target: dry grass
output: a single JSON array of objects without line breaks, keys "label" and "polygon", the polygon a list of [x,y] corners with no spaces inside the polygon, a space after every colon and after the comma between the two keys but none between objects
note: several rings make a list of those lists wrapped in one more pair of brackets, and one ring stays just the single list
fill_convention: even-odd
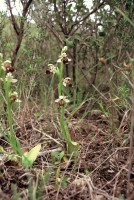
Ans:
[{"label": "dry grass", "polygon": [[[36,106],[32,109],[20,111],[19,115],[15,118],[16,130],[16,134],[20,141],[24,151],[29,150],[38,143],[42,143],[42,148],[40,154],[33,167],[28,169],[22,168],[18,163],[9,160],[1,153],[0,170],[0,199],[15,199],[15,191],[20,195],[17,199],[22,199],[26,200],[30,199],[30,193],[32,189],[35,189],[37,184],[35,199],[49,200],[58,199],[56,200],[64,199],[71,200],[75,199],[80,200],[118,200],[124,197],[124,199],[130,200],[134,199],[133,189],[134,191],[134,163],[132,163],[132,169],[130,176],[129,190],[130,192],[129,197],[127,197],[128,171],[129,141],[129,126],[127,126],[129,119],[122,119],[125,120],[125,126],[120,127],[120,137],[115,133],[111,132],[110,125],[107,118],[106,120],[101,114],[94,116],[89,114],[85,119],[81,120],[77,117],[70,120],[69,125],[71,135],[75,141],[80,143],[79,157],[75,165],[69,157],[67,162],[62,162],[59,164],[54,164],[51,152],[65,150],[64,143],[60,137],[58,115],[53,113],[43,113],[40,117],[35,116],[35,113],[40,112],[39,106]],[[59,184],[59,188],[56,190],[55,181],[55,173],[59,166],[61,167],[60,176],[61,179],[68,177],[66,189]],[[50,169],[50,179],[46,185],[43,185],[42,178],[48,169]],[[1,136],[0,140],[0,144],[4,146],[7,151],[11,149]],[[15,184],[17,186],[15,190]]]}]

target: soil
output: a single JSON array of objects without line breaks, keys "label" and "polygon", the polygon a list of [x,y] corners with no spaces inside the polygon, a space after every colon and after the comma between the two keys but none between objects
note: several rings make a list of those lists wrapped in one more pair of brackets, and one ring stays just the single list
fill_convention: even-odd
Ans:
[{"label": "soil", "polygon": [[[18,117],[15,129],[16,131],[16,135],[19,139],[24,152],[29,150],[37,144],[42,143],[42,148],[40,153],[32,168],[24,168],[17,162],[9,160],[4,154],[0,154],[0,200],[20,199],[25,200],[32,199],[49,200],[129,200],[134,200],[134,159],[131,158],[131,167],[130,164],[130,151],[129,126],[127,126],[129,119],[126,120],[125,126],[113,131],[109,122],[109,119],[105,118],[101,113],[95,116],[90,114],[83,119],[79,119],[79,117],[72,118],[69,123],[70,134],[73,140],[79,143],[80,147],[78,157],[76,161],[66,154],[65,142],[60,138],[59,118],[57,114],[49,115],[45,114],[40,117],[36,117],[33,113],[29,115],[20,115],[20,120]],[[65,159],[63,159],[59,162],[52,157],[52,152],[56,150],[65,151]],[[7,152],[12,152],[10,147],[1,135],[0,144]],[[59,178],[59,182],[56,182],[56,173],[58,169],[60,169]]]}]

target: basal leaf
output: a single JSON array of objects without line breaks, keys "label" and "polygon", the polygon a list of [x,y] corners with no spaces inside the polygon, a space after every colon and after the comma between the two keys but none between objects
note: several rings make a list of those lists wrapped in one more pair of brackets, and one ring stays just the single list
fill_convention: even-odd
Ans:
[{"label": "basal leaf", "polygon": [[41,148],[41,144],[39,144],[37,145],[28,152],[25,152],[22,157],[22,162],[23,166],[28,167],[32,166],[32,165],[36,159],[38,155]]}]

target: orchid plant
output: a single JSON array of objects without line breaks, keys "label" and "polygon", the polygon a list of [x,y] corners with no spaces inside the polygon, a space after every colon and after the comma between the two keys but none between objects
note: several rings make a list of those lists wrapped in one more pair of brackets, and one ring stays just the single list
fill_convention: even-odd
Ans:
[{"label": "orchid plant", "polygon": [[12,86],[17,82],[17,79],[15,79],[12,73],[14,72],[14,68],[13,68],[10,60],[7,60],[1,64],[0,62],[0,76],[1,76],[0,80],[2,89],[0,90],[0,94],[2,95],[4,102],[4,107],[5,115],[7,116],[5,120],[6,127],[8,131],[8,133],[4,130],[2,134],[3,136],[11,146],[15,154],[11,154],[5,151],[1,145],[0,147],[0,151],[8,157],[8,159],[13,160],[17,162],[21,163],[22,166],[26,167],[30,167],[36,159],[38,155],[41,148],[41,144],[39,144],[37,145],[28,152],[22,152],[21,144],[20,143],[16,136],[15,132],[13,128],[12,111],[12,106],[14,102],[19,103],[22,101],[18,99],[18,94],[17,92],[12,90]]},{"label": "orchid plant", "polygon": [[65,139],[67,148],[67,152],[70,154],[72,154],[76,157],[78,154],[79,145],[78,143],[73,141],[71,138],[68,127],[67,122],[65,118],[65,108],[66,106],[70,101],[67,96],[64,95],[64,92],[63,87],[73,87],[73,85],[72,81],[70,77],[63,78],[63,71],[66,63],[67,65],[71,60],[72,59],[68,58],[67,53],[66,53],[68,49],[67,50],[67,46],[66,46],[62,49],[61,54],[58,59],[56,65],[50,64],[48,66],[48,70],[47,68],[46,74],[56,74],[58,78],[58,94],[59,98],[54,101],[58,104],[60,113],[60,122],[61,136]]},{"label": "orchid plant", "polygon": [[6,113],[7,119],[5,119],[6,121],[6,123],[9,127],[9,132],[6,136],[6,134],[3,134],[3,135],[8,142],[9,142],[12,147],[12,148],[17,155],[20,156],[22,155],[21,147],[19,141],[20,140],[17,140],[13,129],[12,114],[12,108],[13,102],[20,102],[20,100],[18,98],[18,93],[16,91],[12,91],[12,87],[11,89],[12,84],[16,83],[17,81],[12,74],[14,71],[14,69],[11,64],[11,61],[7,60],[1,65],[0,71],[1,77],[1,81],[3,84],[3,90],[4,94],[2,95],[4,99],[4,109]]}]

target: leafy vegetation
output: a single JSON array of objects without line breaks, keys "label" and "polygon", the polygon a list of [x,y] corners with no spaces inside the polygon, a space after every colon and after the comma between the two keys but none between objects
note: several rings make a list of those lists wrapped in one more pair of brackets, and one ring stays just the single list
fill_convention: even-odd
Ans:
[{"label": "leafy vegetation", "polygon": [[[93,0],[91,7],[83,0],[74,1],[70,0],[54,0],[48,1],[40,0],[36,1],[32,0],[5,0],[7,8],[6,12],[0,11],[0,134],[0,199],[35,199],[39,200],[50,199],[82,199],[101,200],[110,199],[118,200],[123,199],[129,200],[134,199],[134,161],[133,157],[134,139],[133,127],[134,127],[134,49],[133,45],[134,33],[134,4],[132,0],[109,1],[107,0]],[[16,6],[18,1],[22,7],[20,11]],[[14,8],[18,9],[18,14],[14,14]]]}]

